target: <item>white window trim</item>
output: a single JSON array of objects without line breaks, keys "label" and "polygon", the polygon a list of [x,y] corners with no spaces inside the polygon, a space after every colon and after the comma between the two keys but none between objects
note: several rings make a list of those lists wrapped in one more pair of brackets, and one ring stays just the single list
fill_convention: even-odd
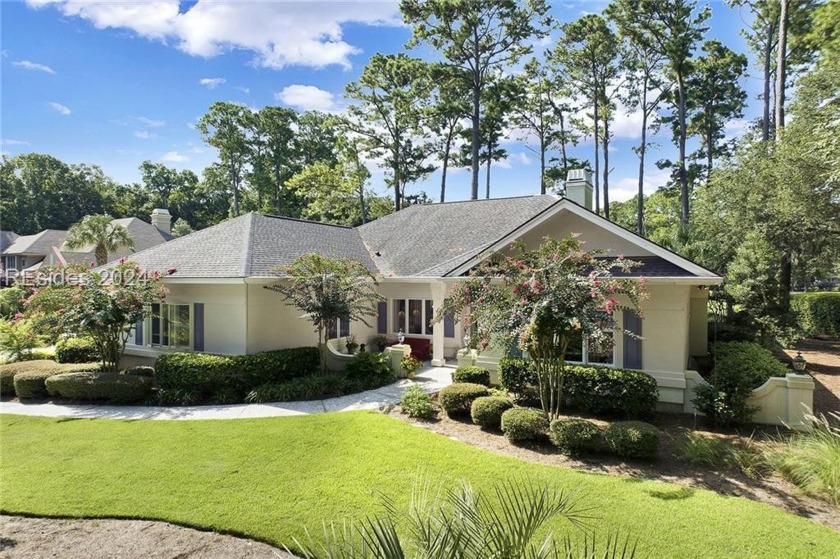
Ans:
[{"label": "white window trim", "polygon": [[152,344],[152,323],[153,317],[151,315],[144,320],[144,329],[143,346],[135,346],[138,347],[144,347],[164,351],[194,351],[195,335],[195,327],[194,320],[195,316],[194,307],[194,303],[190,302],[185,302],[172,301],[168,302],[155,303],[164,306],[189,306],[189,347],[181,346],[176,346],[157,344]]},{"label": "white window trim", "polygon": [[[395,336],[399,333],[399,329],[393,330],[393,314],[397,308],[397,302],[401,301],[405,301],[405,315],[402,321],[402,328],[403,332],[406,337],[415,337],[433,339],[433,333],[425,333],[417,334],[408,332],[408,315],[409,301],[413,300],[417,300],[421,301],[421,310],[423,330],[425,331],[435,313],[433,299],[429,298],[417,298],[411,297],[409,298],[391,298],[388,302],[388,307],[386,311],[389,314],[387,322],[389,333]],[[427,317],[426,308],[427,310],[426,301],[432,302],[432,317]],[[442,322],[438,325],[432,325],[436,327],[444,327]]]}]

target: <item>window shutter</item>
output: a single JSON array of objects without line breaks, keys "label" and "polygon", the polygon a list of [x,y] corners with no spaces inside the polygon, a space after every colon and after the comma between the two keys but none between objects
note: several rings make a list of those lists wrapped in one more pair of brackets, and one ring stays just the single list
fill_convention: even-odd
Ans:
[{"label": "window shutter", "polygon": [[377,332],[380,334],[387,334],[387,322],[388,318],[387,313],[387,302],[383,301],[379,301],[377,305]]},{"label": "window shutter", "polygon": [[193,338],[193,349],[196,351],[205,351],[204,328],[204,303],[193,303],[193,323],[194,327]]},{"label": "window shutter", "polygon": [[135,345],[139,346],[143,346],[143,337],[144,321],[140,319],[135,325],[135,332],[134,341]]},{"label": "window shutter", "polygon": [[455,338],[455,319],[453,313],[446,313],[444,316],[444,336],[448,338]]},{"label": "window shutter", "polygon": [[[643,368],[642,357],[642,340],[638,338],[629,336],[625,333],[623,341],[623,368],[639,370]],[[625,331],[630,332],[638,336],[642,336],[642,320],[640,316],[631,310],[625,310],[623,313],[623,327]]]}]

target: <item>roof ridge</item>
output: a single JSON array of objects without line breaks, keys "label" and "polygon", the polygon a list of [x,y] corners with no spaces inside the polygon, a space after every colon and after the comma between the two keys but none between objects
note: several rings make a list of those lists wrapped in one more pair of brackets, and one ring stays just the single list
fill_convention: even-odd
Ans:
[{"label": "roof ridge", "polygon": [[249,277],[251,273],[253,253],[253,246],[255,223],[254,215],[258,215],[253,212],[249,212],[247,215],[248,219],[248,223],[246,227],[245,246],[245,252],[243,256],[244,260],[244,277]]},{"label": "roof ridge", "polygon": [[258,215],[262,217],[292,221],[334,227],[345,229],[356,229],[356,227],[317,221],[290,217],[286,216],[272,214],[253,212],[249,212],[249,214]]}]

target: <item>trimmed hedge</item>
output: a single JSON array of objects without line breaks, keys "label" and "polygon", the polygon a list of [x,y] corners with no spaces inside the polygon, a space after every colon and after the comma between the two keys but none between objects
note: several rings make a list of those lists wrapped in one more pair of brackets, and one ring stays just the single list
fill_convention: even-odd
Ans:
[{"label": "trimmed hedge", "polygon": [[486,386],[490,386],[490,372],[484,368],[476,366],[459,366],[453,373],[453,383],[465,383],[480,384]]},{"label": "trimmed hedge", "polygon": [[261,352],[256,354],[237,356],[233,358],[237,372],[241,373],[246,384],[252,387],[267,383],[277,383],[314,374],[320,370],[320,355],[317,347],[300,347],[294,348]]},{"label": "trimmed hedge", "polygon": [[449,416],[466,415],[470,413],[472,404],[477,398],[489,396],[490,392],[486,386],[470,383],[456,383],[443,388],[439,393],[439,402],[441,407]]},{"label": "trimmed hedge", "polygon": [[98,361],[101,357],[99,352],[91,338],[81,337],[74,337],[59,340],[56,345],[56,360],[60,363],[86,363]]},{"label": "trimmed hedge", "polygon": [[710,346],[714,364],[708,379],[709,385],[698,386],[695,390],[696,397],[693,401],[698,410],[705,414],[717,426],[725,426],[748,423],[758,408],[748,406],[746,402],[754,389],[759,387],[772,377],[783,377],[790,371],[787,366],[776,359],[772,352],[757,344],[748,342],[720,342]]},{"label": "trimmed hedge", "polygon": [[40,370],[21,372],[14,376],[14,386],[15,392],[20,399],[46,399],[49,395],[45,383],[47,379],[58,374],[55,370]]},{"label": "trimmed hedge", "polygon": [[603,436],[606,447],[617,456],[631,458],[655,459],[658,452],[660,437],[660,431],[651,424],[639,421],[624,421],[610,424],[605,430]]},{"label": "trimmed hedge", "polygon": [[[42,373],[57,374],[67,372],[73,372],[99,370],[100,363],[69,364],[60,364],[51,360],[34,360],[29,361],[0,365],[0,394],[4,397],[13,396],[16,392],[14,378],[19,374],[26,372]],[[47,397],[44,392],[39,396],[24,396],[24,398],[31,397]],[[25,383],[28,385],[32,383]]]},{"label": "trimmed hedge", "polygon": [[67,373],[52,376],[46,379],[45,384],[47,392],[51,395],[71,399],[85,401],[107,401],[111,403],[133,403],[141,401],[151,394],[152,385],[151,378],[145,377],[115,373],[87,372]]},{"label": "trimmed hedge", "polygon": [[507,439],[513,443],[538,440],[544,437],[549,428],[549,419],[547,415],[544,411],[532,408],[512,408],[503,413],[501,419],[501,429]]},{"label": "trimmed hedge", "polygon": [[128,375],[154,379],[155,377],[154,368],[147,366],[136,366],[126,370],[122,374]]},{"label": "trimmed hedge", "polygon": [[537,384],[537,380],[536,373],[533,367],[533,362],[525,359],[505,357],[499,361],[499,375],[500,383],[503,388],[519,397],[525,395],[532,388],[536,388]]},{"label": "trimmed hedge", "polygon": [[179,391],[192,394],[193,403],[211,399],[213,395],[217,390],[234,386],[241,384],[240,376],[236,374],[235,361],[234,357],[197,353],[172,353],[162,355],[156,359],[154,369],[161,391]]},{"label": "trimmed hedge", "polygon": [[501,425],[501,419],[504,412],[513,408],[513,403],[507,398],[495,396],[477,397],[473,402],[471,406],[471,416],[473,423],[487,429],[499,429]]},{"label": "trimmed hedge", "polygon": [[572,418],[552,421],[550,427],[550,439],[560,450],[570,454],[575,454],[583,452],[596,452],[602,449],[601,439],[602,432],[599,426],[589,420]]},{"label": "trimmed hedge", "polygon": [[645,373],[639,371],[587,366],[569,366],[564,374],[563,398],[570,408],[597,415],[604,414],[633,418],[648,417],[653,414],[658,398],[658,390],[655,379]]},{"label": "trimmed hedge", "polygon": [[252,403],[313,400],[335,397],[357,392],[363,389],[362,385],[342,375],[333,375],[329,376],[314,376],[302,377],[281,383],[271,383],[262,385],[250,391],[245,398],[246,402]]},{"label": "trimmed hedge", "polygon": [[840,337],[840,292],[816,292],[795,294],[791,298],[791,305],[798,318],[798,322],[806,336],[824,335],[834,337]]}]

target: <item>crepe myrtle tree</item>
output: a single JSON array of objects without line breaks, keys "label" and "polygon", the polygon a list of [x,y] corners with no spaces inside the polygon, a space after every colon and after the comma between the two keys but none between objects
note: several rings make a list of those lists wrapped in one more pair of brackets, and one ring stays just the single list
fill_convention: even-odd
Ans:
[{"label": "crepe myrtle tree", "polygon": [[365,266],[359,262],[349,259],[334,259],[320,254],[310,253],[298,257],[290,265],[277,267],[276,271],[284,280],[265,288],[283,295],[287,302],[296,307],[304,313],[303,317],[311,321],[317,331],[321,360],[321,372],[326,373],[327,363],[326,337],[330,325],[342,318],[361,322],[371,327],[366,318],[376,316],[376,303],[384,299],[376,292],[377,280]]},{"label": "crepe myrtle tree", "polygon": [[446,313],[454,313],[473,326],[480,350],[491,346],[506,348],[516,347],[528,353],[534,362],[542,408],[552,419],[559,416],[563,400],[563,375],[566,365],[565,358],[571,340],[580,334],[591,342],[602,344],[607,340],[609,331],[619,329],[612,317],[620,305],[638,312],[640,299],[644,296],[644,279],[614,277],[613,269],[625,274],[640,264],[622,257],[607,259],[598,257],[602,253],[595,251],[584,251],[576,237],[571,235],[562,239],[546,238],[539,248],[528,251],[522,243],[515,243],[507,253],[493,258],[471,271],[466,281],[456,284],[435,317],[439,321]]},{"label": "crepe myrtle tree", "polygon": [[35,289],[25,304],[25,314],[34,319],[40,326],[53,332],[87,336],[93,340],[102,361],[102,371],[117,372],[129,335],[136,324],[151,315],[151,304],[165,300],[167,291],[160,281],[161,277],[174,273],[176,269],[148,274],[132,262],[121,259],[117,265],[107,270],[84,270],[72,266],[53,270],[44,275],[47,285]]}]

